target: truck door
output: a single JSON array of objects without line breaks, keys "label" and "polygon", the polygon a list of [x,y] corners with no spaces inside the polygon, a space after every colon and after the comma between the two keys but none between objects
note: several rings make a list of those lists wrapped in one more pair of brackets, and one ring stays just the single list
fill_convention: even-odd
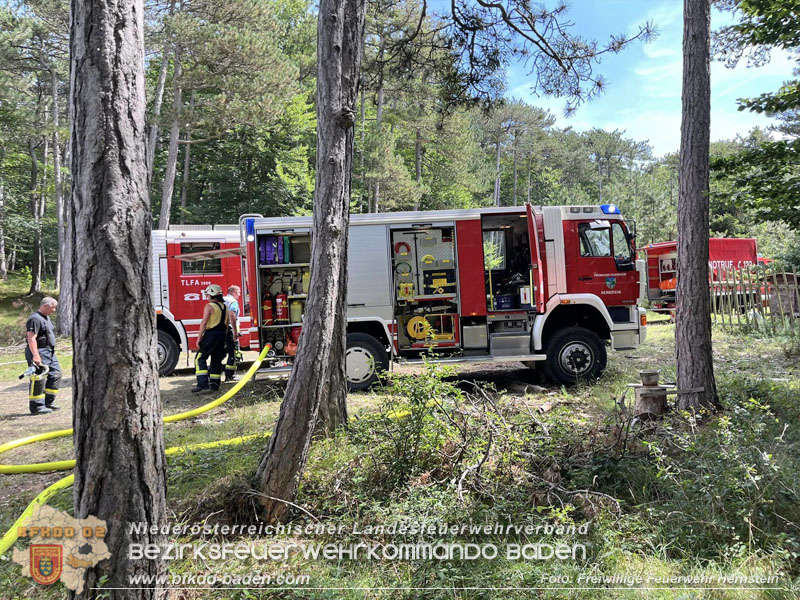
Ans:
[{"label": "truck door", "polygon": [[569,293],[589,293],[600,297],[607,306],[635,305],[638,295],[638,285],[630,239],[622,223],[615,220],[595,219],[583,221],[564,221],[565,254],[568,289]]},{"label": "truck door", "polygon": [[537,219],[531,205],[527,204],[527,211],[528,235],[531,257],[531,279],[532,295],[536,312],[541,313],[545,312],[545,306],[547,298],[544,280],[544,262],[542,259],[542,248],[540,244],[541,239],[539,227],[540,223]]}]

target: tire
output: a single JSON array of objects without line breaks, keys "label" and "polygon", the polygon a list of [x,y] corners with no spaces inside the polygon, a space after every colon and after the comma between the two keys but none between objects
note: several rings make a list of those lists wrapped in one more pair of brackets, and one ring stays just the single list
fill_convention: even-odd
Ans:
[{"label": "tire", "polygon": [[593,332],[583,327],[570,327],[556,333],[548,342],[546,348],[546,358],[544,366],[546,374],[554,383],[571,386],[575,384],[580,380],[598,379],[606,368],[607,356],[604,342]]},{"label": "tire", "polygon": [[382,343],[372,336],[362,333],[351,333],[346,336],[345,370],[349,391],[355,391],[366,390],[379,381],[381,372],[388,370],[389,360],[386,350]]},{"label": "tire", "polygon": [[158,370],[159,376],[165,376],[171,374],[174,370],[179,360],[180,350],[177,343],[174,338],[165,331],[159,329],[157,332],[157,348]]}]

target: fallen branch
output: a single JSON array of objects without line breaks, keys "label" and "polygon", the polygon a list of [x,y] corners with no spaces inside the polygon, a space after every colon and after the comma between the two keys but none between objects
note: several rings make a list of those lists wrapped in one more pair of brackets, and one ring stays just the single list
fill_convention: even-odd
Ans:
[{"label": "fallen branch", "polygon": [[485,452],[483,457],[477,464],[469,466],[462,474],[458,483],[458,496],[460,501],[464,504],[463,491],[463,482],[467,475],[472,472],[478,473],[488,458],[491,449],[493,438],[491,429],[490,429]]},{"label": "fallen branch", "polygon": [[616,507],[617,513],[621,513],[621,506],[618,500],[607,494],[586,489],[576,490],[569,490],[557,484],[550,482],[543,478],[527,471],[524,471],[525,475],[532,479],[547,485],[551,491],[554,490],[569,496],[580,495],[585,496],[588,501],[588,496],[595,496],[600,497],[613,503]]}]

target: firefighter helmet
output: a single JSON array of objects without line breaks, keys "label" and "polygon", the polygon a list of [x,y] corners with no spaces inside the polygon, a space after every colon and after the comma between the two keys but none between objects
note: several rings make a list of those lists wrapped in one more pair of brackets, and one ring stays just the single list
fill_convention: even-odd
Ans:
[{"label": "firefighter helmet", "polygon": [[223,294],[221,286],[215,284],[211,284],[204,290],[204,294],[208,297],[220,296]]}]

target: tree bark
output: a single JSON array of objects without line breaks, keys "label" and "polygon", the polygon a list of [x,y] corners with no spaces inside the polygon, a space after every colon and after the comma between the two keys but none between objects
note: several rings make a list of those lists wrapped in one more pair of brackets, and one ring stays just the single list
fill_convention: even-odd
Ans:
[{"label": "tree bark", "polygon": [[360,81],[360,104],[361,126],[361,142],[360,165],[361,188],[360,205],[360,212],[369,212],[369,195],[365,196],[366,180],[365,165],[366,143],[366,117],[365,94],[365,87]]},{"label": "tree bark", "polygon": [[501,146],[499,138],[496,142],[496,174],[494,186],[494,202],[495,206],[500,206],[500,179],[501,175],[500,171],[501,153]]},{"label": "tree bark", "polygon": [[[182,176],[182,180],[180,198],[180,209],[179,222],[182,226],[185,220],[186,206],[187,202],[188,190],[190,182],[191,139],[191,127],[187,125],[186,132],[186,138],[189,142],[184,145],[184,160]],[[195,104],[195,92],[193,91],[191,95],[190,104],[190,114],[193,109]]]},{"label": "tree bark", "polygon": [[[415,133],[415,180],[417,185],[421,185],[422,179],[422,143],[421,128],[417,126]],[[414,208],[415,212],[419,210],[420,197],[415,200]]]},{"label": "tree bark", "polygon": [[[376,107],[376,130],[379,141],[382,140],[382,118],[384,107],[384,89],[382,73],[378,85]],[[381,190],[381,178],[380,173],[375,181],[374,190],[374,212],[380,212]],[[380,55],[382,61],[383,58],[383,49],[381,46]],[[377,158],[379,162],[383,159],[379,154]],[[378,174],[381,170],[379,164]]]},{"label": "tree bark", "polygon": [[42,276],[41,253],[42,238],[41,223],[39,218],[40,210],[39,204],[40,200],[38,193],[39,178],[38,171],[38,159],[36,153],[36,145],[31,137],[28,141],[28,149],[31,162],[30,193],[30,203],[31,213],[34,224],[34,238],[31,259],[31,286],[29,292],[29,296],[41,291]]},{"label": "tree bark", "polygon": [[684,0],[683,77],[679,193],[678,204],[678,268],[676,330],[677,379],[678,389],[704,389],[678,395],[677,408],[691,410],[719,407],[713,365],[708,276],[709,242],[709,199],[710,79],[710,0]]},{"label": "tree bark", "polygon": [[5,194],[4,179],[2,176],[2,166],[5,156],[5,150],[0,147],[0,280],[8,281],[8,265],[6,257],[5,231],[3,225],[5,217]]},{"label": "tree bark", "polygon": [[180,119],[182,100],[182,83],[181,48],[178,44],[175,51],[173,78],[173,115],[171,127],[167,162],[162,189],[162,196],[158,226],[158,229],[165,229],[169,228],[171,206],[176,172],[180,127]]},{"label": "tree bark", "polygon": [[59,126],[60,122],[59,111],[58,78],[54,67],[50,69],[51,81],[51,91],[53,107],[53,133],[52,137],[55,196],[57,219],[58,241],[58,257],[55,281],[55,287],[60,290],[62,286],[62,269],[64,253],[64,241],[65,237],[64,226],[64,215],[63,186],[61,172],[61,160],[59,140]]},{"label": "tree bark", "polygon": [[[318,130],[315,198],[311,268],[312,278],[298,351],[273,435],[257,471],[265,519],[271,523],[288,518],[288,501],[295,499],[299,478],[305,465],[309,445],[321,404],[323,416],[336,412],[332,406],[343,407],[346,392],[344,370],[348,232],[352,153],[356,103],[361,59],[365,9],[365,0],[320,0],[318,26],[318,69],[317,108]],[[339,413],[338,418],[343,421],[347,415]]]},{"label": "tree bark", "polygon": [[513,205],[517,207],[517,161],[518,157],[517,152],[517,129],[515,129],[513,133]]},{"label": "tree bark", "polygon": [[[130,543],[163,544],[166,538],[158,534],[129,532],[125,525],[134,521],[162,527],[166,522],[165,489],[165,459],[156,360],[154,311],[151,292],[150,209],[147,185],[143,53],[143,1],[71,0],[71,86],[72,246],[72,269],[75,302],[73,392],[74,443],[76,458],[74,490],[75,518],[94,516],[107,521],[106,543],[112,557],[85,571],[82,598],[145,599],[165,597],[164,589],[132,588],[128,577],[136,575],[157,577],[165,573],[164,561],[128,559]],[[104,590],[91,590],[106,575]]]}]

